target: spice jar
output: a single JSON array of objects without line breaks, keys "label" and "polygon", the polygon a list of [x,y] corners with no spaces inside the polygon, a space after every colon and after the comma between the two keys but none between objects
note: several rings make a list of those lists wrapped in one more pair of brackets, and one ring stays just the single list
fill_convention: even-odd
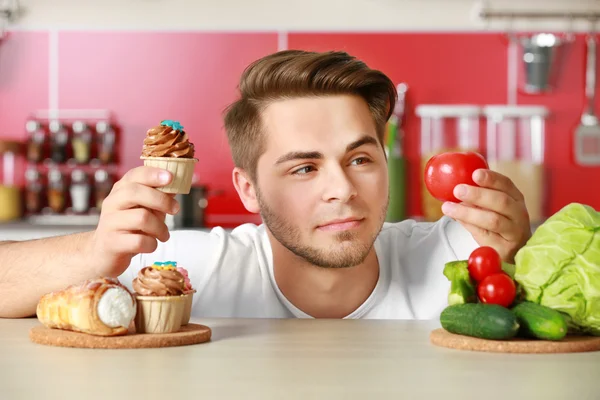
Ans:
[{"label": "spice jar", "polygon": [[81,164],[85,164],[89,162],[90,158],[92,133],[87,124],[80,121],[75,121],[72,126],[73,133],[72,144],[73,156],[77,163]]},{"label": "spice jar", "polygon": [[53,162],[58,163],[64,163],[67,158],[67,146],[69,139],[69,134],[65,126],[61,123],[57,121],[52,121],[49,126],[50,130],[51,140],[51,144],[50,157]]},{"label": "spice jar", "polygon": [[48,187],[48,204],[52,211],[56,213],[60,213],[63,212],[66,206],[66,183],[64,179],[63,175],[59,170],[55,169],[51,169],[48,174],[48,178],[49,182]]},{"label": "spice jar", "polygon": [[71,175],[70,195],[71,199],[71,207],[72,211],[79,214],[89,212],[90,193],[91,189],[90,184],[88,181],[87,174],[81,170],[74,170]]},{"label": "spice jar", "polygon": [[25,203],[26,211],[30,214],[36,214],[40,213],[44,206],[43,201],[43,184],[41,179],[41,175],[38,170],[33,169],[29,169],[26,173],[26,184]]},{"label": "spice jar", "polygon": [[97,146],[98,158],[101,163],[108,164],[114,162],[115,157],[115,146],[116,136],[114,127],[109,123],[105,121],[101,121],[96,123],[97,141]]},{"label": "spice jar", "polygon": [[95,173],[95,206],[100,212],[104,200],[109,194],[112,189],[114,183],[112,178],[106,170],[99,169]]},{"label": "spice jar", "polygon": [[47,136],[46,132],[43,126],[39,121],[31,120],[26,123],[26,131],[29,137],[27,145],[26,157],[29,162],[36,163],[40,163],[43,159],[45,155],[46,140]]},{"label": "spice jar", "polygon": [[[428,160],[433,156],[444,152],[459,151],[473,151],[480,152],[480,143],[479,139],[480,133],[479,120],[481,112],[480,107],[473,105],[421,105],[416,108],[416,113],[421,119],[421,171],[424,171]],[[441,208],[442,202],[434,198],[425,187],[423,180],[423,174],[421,174],[422,200],[422,209],[425,220],[432,221],[440,219],[443,215]]]}]

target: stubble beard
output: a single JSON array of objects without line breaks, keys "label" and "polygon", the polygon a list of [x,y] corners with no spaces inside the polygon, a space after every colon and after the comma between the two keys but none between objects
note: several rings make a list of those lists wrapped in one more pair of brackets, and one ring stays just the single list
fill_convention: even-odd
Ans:
[{"label": "stubble beard", "polygon": [[[259,190],[256,191],[257,199],[260,209],[260,214],[264,223],[275,239],[291,252],[311,264],[321,268],[349,268],[361,264],[369,254],[385,220],[389,200],[389,196],[379,216],[380,221],[377,229],[366,242],[348,243],[341,248],[337,246],[330,250],[319,249],[302,243],[299,229],[277,213],[265,202]],[[357,232],[343,231],[335,234],[334,238],[337,243],[354,242],[358,236]]]}]

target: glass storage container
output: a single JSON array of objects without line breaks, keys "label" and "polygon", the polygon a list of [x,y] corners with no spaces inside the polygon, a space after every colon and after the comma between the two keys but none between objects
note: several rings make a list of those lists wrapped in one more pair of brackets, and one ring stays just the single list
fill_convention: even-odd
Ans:
[{"label": "glass storage container", "polygon": [[548,115],[548,109],[542,106],[509,106],[500,105],[484,107],[483,111],[486,118],[486,154],[490,168],[510,178],[524,195],[531,223],[535,225],[541,223],[545,217],[544,211],[546,199],[545,193],[546,189],[544,167],[545,139],[545,120]]}]

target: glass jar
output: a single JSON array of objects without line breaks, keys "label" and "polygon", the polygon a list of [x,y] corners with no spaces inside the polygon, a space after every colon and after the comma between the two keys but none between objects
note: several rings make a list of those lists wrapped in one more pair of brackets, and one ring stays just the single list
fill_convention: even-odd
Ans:
[{"label": "glass jar", "polygon": [[40,163],[44,159],[46,152],[46,146],[47,134],[45,128],[40,122],[33,120],[29,120],[26,124],[26,131],[28,135],[28,140],[26,154],[27,160],[32,163]]},{"label": "glass jar", "polygon": [[33,215],[41,213],[44,206],[44,201],[43,184],[40,172],[34,169],[29,169],[26,173],[26,184],[25,203],[26,212]]},{"label": "glass jar", "polygon": [[67,147],[69,140],[69,133],[64,124],[57,121],[52,121],[49,125],[51,140],[50,157],[53,162],[59,164],[67,162]]},{"label": "glass jar", "polygon": [[109,164],[115,162],[115,150],[116,135],[114,127],[108,122],[104,121],[100,121],[96,124],[97,142],[97,152],[99,161],[103,164]]},{"label": "glass jar", "polygon": [[22,216],[22,194],[21,189],[17,184],[16,179],[18,166],[22,153],[22,143],[14,141],[4,140],[0,140],[0,169],[1,173],[0,178],[0,222],[3,222],[17,219]]},{"label": "glass jar", "polygon": [[73,156],[75,160],[78,164],[84,164],[88,163],[90,159],[92,134],[91,131],[86,123],[79,121],[77,121],[72,124],[73,136],[71,143],[72,144]]},{"label": "glass jar", "polygon": [[87,175],[84,171],[76,169],[71,174],[70,194],[71,202],[71,208],[74,213],[81,214],[87,213],[89,211],[90,199],[91,186]]},{"label": "glass jar", "polygon": [[48,174],[48,204],[51,210],[55,213],[61,213],[65,210],[66,206],[66,183],[63,174],[59,170],[55,169],[51,169]]},{"label": "glass jar", "polygon": [[423,181],[423,172],[428,161],[434,155],[450,151],[475,151],[480,152],[480,126],[479,122],[481,111],[480,107],[473,105],[421,105],[416,107],[416,113],[421,119],[420,143],[421,165],[421,195],[423,218],[428,221],[434,221],[440,219],[443,215],[441,208],[442,202],[432,197],[426,188]]},{"label": "glass jar", "polygon": [[545,120],[549,113],[547,108],[542,106],[506,106],[501,105],[484,107],[483,111],[486,118],[487,130],[487,158],[490,168],[510,178],[524,196],[531,223],[536,225],[542,222],[545,217],[545,177],[544,168],[545,142]]},{"label": "glass jar", "polygon": [[114,183],[113,180],[107,171],[102,169],[100,169],[95,172],[95,208],[99,211],[101,211],[104,199],[108,196],[112,189]]}]

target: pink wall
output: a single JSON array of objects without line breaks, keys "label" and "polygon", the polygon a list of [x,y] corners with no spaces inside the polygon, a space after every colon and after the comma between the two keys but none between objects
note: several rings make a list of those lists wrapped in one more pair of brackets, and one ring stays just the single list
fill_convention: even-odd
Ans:
[{"label": "pink wall", "polygon": [[[239,76],[248,62],[277,50],[277,33],[190,33],[110,32],[60,32],[59,37],[58,66],[58,100],[60,108],[107,108],[112,110],[123,129],[122,149],[123,171],[139,164],[140,148],[146,129],[164,119],[176,119],[182,122],[197,147],[199,162],[196,170],[201,182],[223,193],[209,202],[208,223],[229,226],[254,219],[246,213],[231,184],[230,174],[232,166],[221,119],[222,111],[235,97]],[[389,34],[345,33],[335,34],[313,33],[295,33],[288,36],[289,47],[314,50],[343,49],[362,58],[373,67],[384,70],[395,82],[407,82],[409,86],[406,149],[409,162],[408,215],[420,214],[419,179],[420,172],[418,147],[419,121],[414,112],[414,106],[423,103],[457,103],[496,104],[506,102],[506,44],[501,34],[443,34],[415,33]],[[551,108],[552,116],[548,123],[547,162],[550,178],[549,212],[554,212],[570,201],[586,202],[600,210],[600,192],[590,189],[590,183],[600,175],[600,168],[577,167],[572,160],[572,134],[583,108],[584,46],[580,36],[571,50],[556,93],[540,96],[519,95],[519,103],[543,104]],[[23,124],[29,112],[48,107],[48,36],[45,32],[19,33],[0,43],[0,137],[25,137]]]}]

